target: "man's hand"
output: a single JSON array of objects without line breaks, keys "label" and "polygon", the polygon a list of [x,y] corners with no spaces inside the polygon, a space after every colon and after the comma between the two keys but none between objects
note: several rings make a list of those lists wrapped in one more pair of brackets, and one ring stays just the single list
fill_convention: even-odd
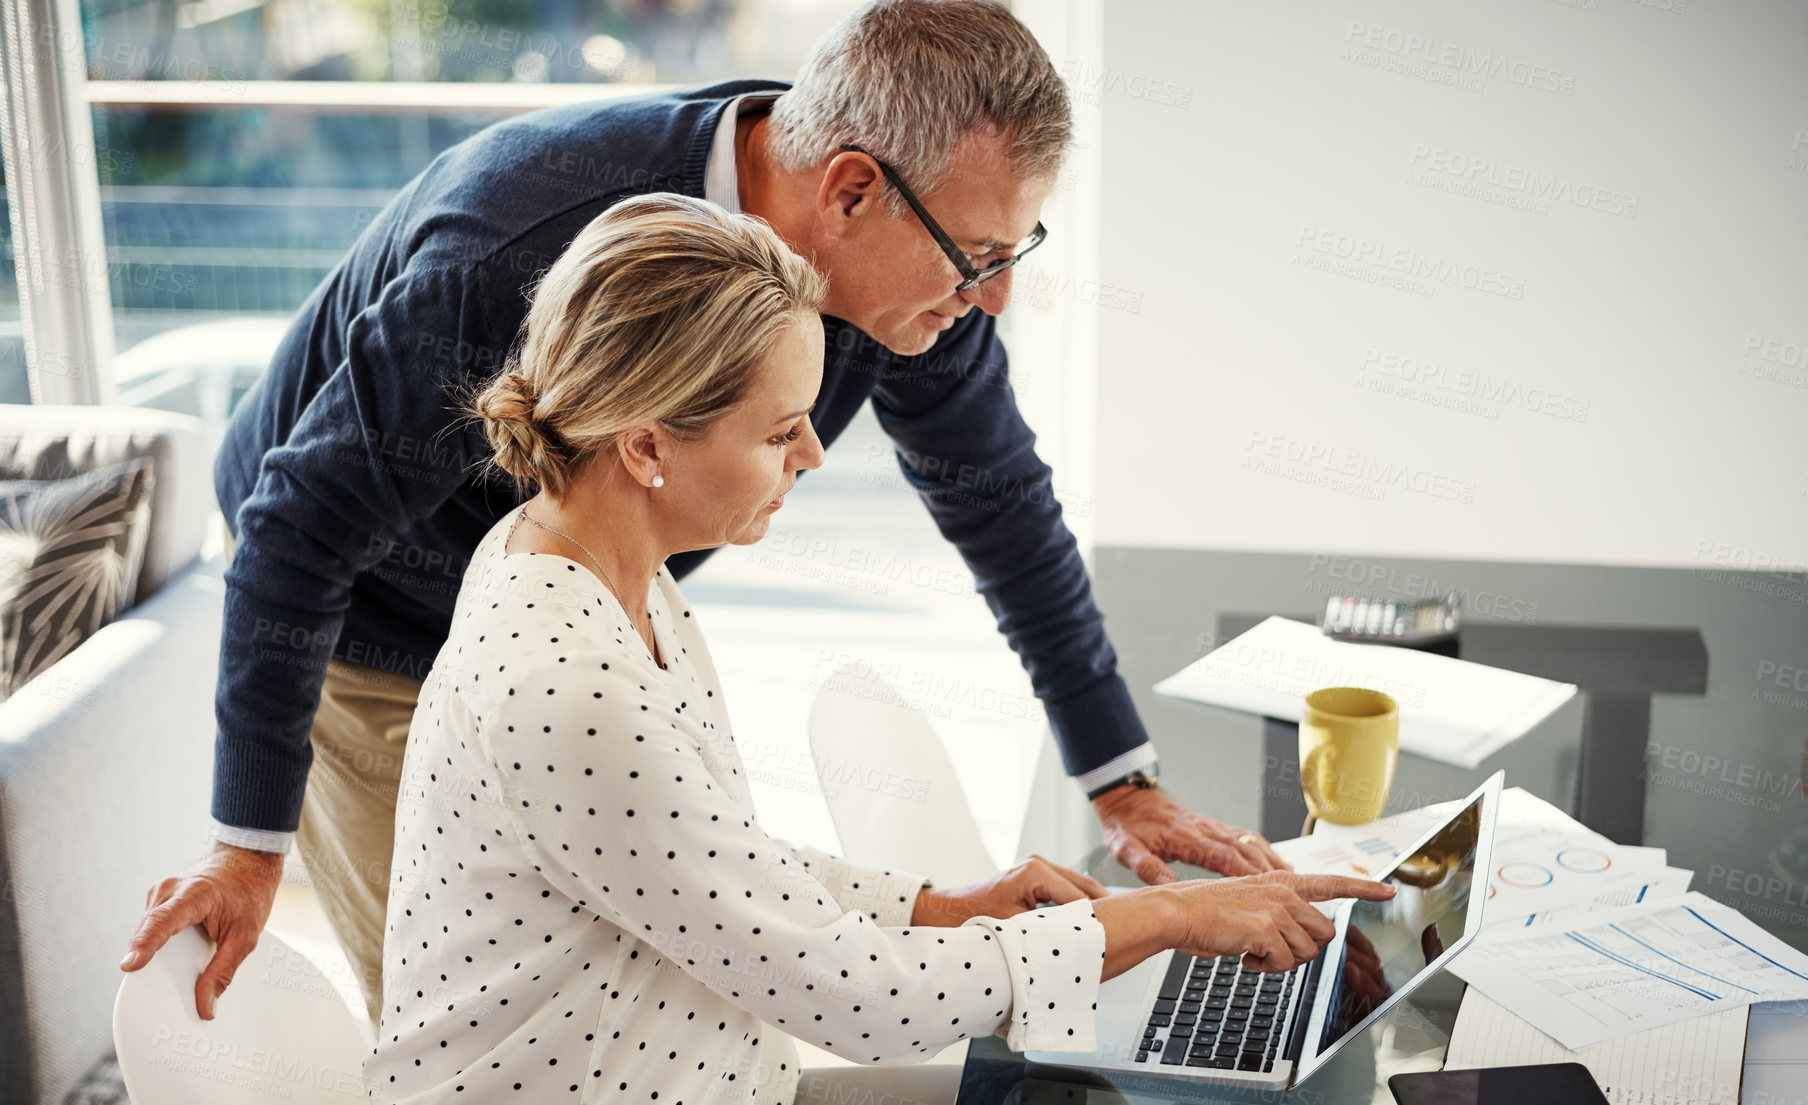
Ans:
[{"label": "man's hand", "polygon": [[1062,904],[1088,898],[1104,898],[1106,889],[1094,879],[1051,863],[1038,855],[1032,855],[1026,860],[988,880],[965,887],[946,890],[925,887],[920,891],[913,910],[912,925],[932,927],[955,927],[976,916],[1003,918],[1036,908],[1043,902]]},{"label": "man's hand", "polygon": [[1259,834],[1225,824],[1177,804],[1160,787],[1142,788],[1128,783],[1100,796],[1092,802],[1105,830],[1105,841],[1116,861],[1150,885],[1175,881],[1176,876],[1165,860],[1188,863],[1229,876],[1256,875],[1270,870],[1291,871],[1290,867]]},{"label": "man's hand", "polygon": [[271,912],[280,880],[284,857],[279,854],[254,851],[216,842],[213,851],[181,874],[158,881],[147,893],[146,914],[129,942],[129,949],[119,966],[130,972],[143,967],[173,935],[198,922],[215,945],[213,958],[195,981],[196,1011],[203,1021],[213,1019],[216,1000],[230,983],[239,965],[254,949]]}]

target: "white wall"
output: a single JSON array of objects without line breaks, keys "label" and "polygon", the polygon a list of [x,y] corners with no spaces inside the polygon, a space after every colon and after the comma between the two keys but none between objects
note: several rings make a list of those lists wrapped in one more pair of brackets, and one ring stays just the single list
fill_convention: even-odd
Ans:
[{"label": "white wall", "polygon": [[1090,474],[1099,545],[1411,554],[1486,559],[1666,565],[1808,563],[1808,7],[1798,0],[1470,0],[1460,3],[1306,0],[1131,0],[1103,5],[1102,62],[1057,56],[1079,100],[1102,109],[1097,460]]}]

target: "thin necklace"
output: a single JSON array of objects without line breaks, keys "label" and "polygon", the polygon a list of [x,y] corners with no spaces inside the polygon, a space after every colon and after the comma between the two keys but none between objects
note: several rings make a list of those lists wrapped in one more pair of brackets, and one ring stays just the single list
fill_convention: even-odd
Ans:
[{"label": "thin necklace", "polygon": [[[523,507],[521,517],[537,527],[562,537],[574,544],[586,554],[597,568],[606,585],[625,613],[629,612],[625,602],[608,573],[590,550],[584,544],[568,534],[542,523],[528,515]],[[650,622],[650,611],[648,617]]]}]

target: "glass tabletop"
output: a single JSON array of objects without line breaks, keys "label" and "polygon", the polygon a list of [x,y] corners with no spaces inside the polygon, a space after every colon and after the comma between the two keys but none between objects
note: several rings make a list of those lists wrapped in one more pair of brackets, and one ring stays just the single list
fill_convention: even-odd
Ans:
[{"label": "glass tabletop", "polygon": [[[1158,1102],[1297,1102],[1312,1105],[1391,1105],[1395,1101],[1386,1083],[1396,1074],[1441,1068],[1466,984],[1444,971],[1428,980],[1299,1086],[1289,1090],[1239,1088],[1196,1081],[1180,1075],[1134,1074],[1035,1063],[1010,1050],[997,1035],[976,1038],[970,1044],[957,1105],[1024,1105],[1057,1101],[1069,1105],[1153,1105]],[[1110,887],[1137,886],[1140,882],[1099,846],[1073,866]],[[1211,877],[1204,871],[1175,864],[1181,878]]]}]

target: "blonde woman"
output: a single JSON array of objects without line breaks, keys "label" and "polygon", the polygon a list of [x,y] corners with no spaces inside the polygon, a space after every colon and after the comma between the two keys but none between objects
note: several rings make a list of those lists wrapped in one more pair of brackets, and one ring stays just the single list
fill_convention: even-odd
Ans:
[{"label": "blonde woman", "polygon": [[[1308,899],[1390,893],[1375,883],[1280,874],[1149,887],[1108,898],[1094,881],[1035,858],[983,885],[952,890],[773,840],[760,829],[703,632],[662,562],[680,550],[757,542],[800,473],[823,457],[809,417],[822,372],[821,277],[761,222],[679,195],[627,199],[588,224],[537,287],[519,354],[475,401],[500,468],[539,491],[498,523],[478,545],[408,738],[386,919],[381,1034],[364,1076],[374,1101],[790,1102],[801,1094],[792,1035],[861,1064],[919,1062],[959,1038],[1001,1031],[1015,1048],[1091,1049],[1097,984],[1168,946],[1212,955],[1243,951],[1265,969],[1286,969],[1316,954],[1333,932]],[[935,1098],[896,1071],[901,1095]]]}]

